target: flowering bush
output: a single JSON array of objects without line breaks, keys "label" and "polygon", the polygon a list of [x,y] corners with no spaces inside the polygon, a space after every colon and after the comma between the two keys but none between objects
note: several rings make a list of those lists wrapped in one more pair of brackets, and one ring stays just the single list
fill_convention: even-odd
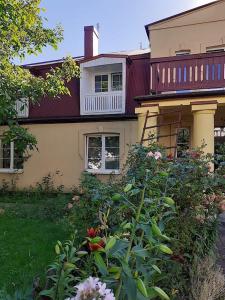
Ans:
[{"label": "flowering bush", "polygon": [[[150,148],[141,146],[134,146],[128,157],[125,175],[117,185],[116,191],[111,185],[107,188],[107,184],[96,184],[96,178],[89,191],[90,183],[85,185],[88,202],[92,194],[94,200],[98,202],[97,209],[94,213],[97,221],[95,227],[88,228],[86,237],[76,251],[71,252],[73,259],[69,275],[70,279],[68,286],[63,289],[73,299],[87,299],[85,298],[78,298],[71,286],[77,286],[77,292],[84,292],[85,281],[88,287],[92,278],[84,281],[87,277],[100,278],[115,295],[116,300],[154,299],[159,298],[168,300],[170,295],[172,299],[189,299],[190,268],[194,268],[196,259],[206,257],[215,243],[216,219],[216,210],[218,195],[218,186],[221,190],[221,175],[216,173],[214,177],[209,173],[209,163],[212,158],[203,156],[201,149],[187,152],[182,159],[176,159],[167,156],[166,151],[154,144]],[[61,270],[68,266],[68,257],[63,254],[69,252],[61,247],[58,255],[62,258],[61,263]],[[96,186],[100,186],[101,194],[98,190],[95,195]],[[65,300],[62,298],[50,298],[54,300]],[[53,283],[53,290],[57,287]]]},{"label": "flowering bush", "polygon": [[75,287],[76,292],[76,296],[71,298],[66,299],[68,300],[115,300],[114,294],[111,290],[106,288],[106,284],[101,282],[98,278],[89,277],[88,279],[87,279],[83,282],[79,284]]}]

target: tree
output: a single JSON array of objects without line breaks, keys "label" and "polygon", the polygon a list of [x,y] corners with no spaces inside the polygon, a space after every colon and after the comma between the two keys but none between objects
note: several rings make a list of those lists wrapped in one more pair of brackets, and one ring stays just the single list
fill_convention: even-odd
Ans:
[{"label": "tree", "polygon": [[0,0],[0,126],[6,126],[2,138],[4,144],[14,141],[18,152],[23,153],[27,149],[33,150],[37,144],[36,138],[25,128],[19,125],[18,118],[18,113],[15,105],[18,100],[23,102],[22,108],[29,103],[36,103],[46,96],[54,98],[64,94],[70,94],[66,84],[74,77],[79,77],[79,68],[71,57],[64,59],[62,65],[53,69],[47,73],[45,78],[32,75],[29,70],[21,66],[17,65],[13,62],[17,59],[23,60],[26,55],[40,53],[45,46],[49,45],[56,49],[58,44],[63,38],[63,31],[61,27],[57,26],[52,29],[46,27],[45,24],[47,19],[41,16],[46,11],[40,5],[41,0]]}]

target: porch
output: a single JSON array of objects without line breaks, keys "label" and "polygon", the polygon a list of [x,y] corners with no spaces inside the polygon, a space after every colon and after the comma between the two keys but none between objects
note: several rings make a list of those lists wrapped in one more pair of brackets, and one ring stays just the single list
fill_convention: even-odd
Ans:
[{"label": "porch", "polygon": [[[167,148],[168,154],[180,156],[183,150],[200,147],[204,144],[205,145],[204,150],[205,153],[214,154],[215,150],[215,144],[225,142],[225,91],[201,91],[201,92],[189,93],[184,93],[181,95],[172,95],[164,94],[139,98],[140,107],[136,108],[136,113],[138,116],[138,137],[139,141],[143,138],[145,144],[149,143],[148,137],[154,135],[159,143]],[[146,129],[143,135],[143,129],[146,122]],[[179,121],[178,111],[182,113]],[[146,120],[146,115],[147,111],[150,117]]]}]

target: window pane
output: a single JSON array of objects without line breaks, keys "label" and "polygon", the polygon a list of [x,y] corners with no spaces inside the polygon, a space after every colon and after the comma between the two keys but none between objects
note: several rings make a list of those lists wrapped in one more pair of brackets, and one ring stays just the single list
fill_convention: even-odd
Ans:
[{"label": "window pane", "polygon": [[112,76],[112,84],[111,88],[113,92],[114,91],[122,90],[122,72],[118,73],[113,73]]},{"label": "window pane", "polygon": [[88,147],[102,147],[102,137],[100,136],[95,136],[91,137],[91,135],[88,139]]},{"label": "window pane", "polygon": [[189,149],[190,135],[189,129],[185,128],[181,128],[180,130],[179,128],[177,139],[177,157],[182,157],[185,151]]},{"label": "window pane", "polygon": [[94,137],[88,137],[88,169],[100,169],[102,164],[102,138],[101,136],[97,137],[92,136]]},{"label": "window pane", "polygon": [[113,159],[106,159],[105,164],[105,168],[108,170],[119,170],[119,158],[115,158]]},{"label": "window pane", "polygon": [[102,166],[101,160],[92,158],[93,159],[88,159],[88,169],[91,169],[96,170],[101,168],[101,164]]},{"label": "window pane", "polygon": [[99,75],[95,76],[95,92],[107,92],[108,90],[108,75]]},{"label": "window pane", "polygon": [[105,144],[107,148],[110,147],[119,147],[119,136],[106,136],[105,140]]}]

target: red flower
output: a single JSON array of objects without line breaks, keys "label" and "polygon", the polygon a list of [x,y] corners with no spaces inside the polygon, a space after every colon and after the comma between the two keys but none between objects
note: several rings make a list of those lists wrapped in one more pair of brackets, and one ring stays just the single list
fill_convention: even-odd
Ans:
[{"label": "red flower", "polygon": [[92,238],[96,237],[97,233],[98,233],[98,229],[90,228],[88,230],[87,228],[87,233],[88,237]]},{"label": "red flower", "polygon": [[104,245],[105,245],[103,240],[99,241],[101,242],[95,243],[90,243],[88,244],[90,251],[97,251],[101,249],[103,249]]},{"label": "red flower", "polygon": [[169,160],[173,160],[173,154],[171,152],[168,156],[167,154],[167,159]]}]

